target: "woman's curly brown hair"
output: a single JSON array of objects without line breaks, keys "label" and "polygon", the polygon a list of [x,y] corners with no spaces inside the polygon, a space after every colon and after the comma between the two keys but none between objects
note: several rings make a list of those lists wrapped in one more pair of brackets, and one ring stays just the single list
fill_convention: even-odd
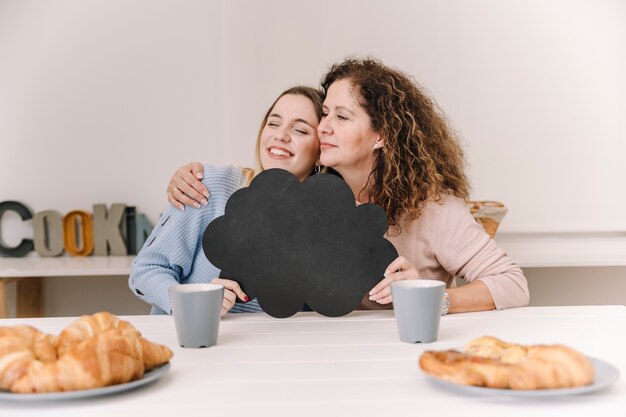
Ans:
[{"label": "woman's curly brown hair", "polygon": [[463,151],[457,139],[433,101],[410,77],[373,59],[348,59],[332,66],[321,82],[325,95],[333,82],[344,79],[349,80],[361,105],[370,117],[372,129],[380,134],[385,143],[377,153],[374,168],[369,177],[364,190],[372,202],[381,206],[386,212],[390,226],[397,225],[398,216],[405,213],[412,219],[418,218],[426,201],[440,201],[444,194],[451,193],[467,202],[469,194],[469,183],[464,171],[465,160]]}]

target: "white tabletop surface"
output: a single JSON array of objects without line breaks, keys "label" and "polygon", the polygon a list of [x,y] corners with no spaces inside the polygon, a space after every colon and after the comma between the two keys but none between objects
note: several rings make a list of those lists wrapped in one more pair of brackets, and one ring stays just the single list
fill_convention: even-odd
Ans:
[{"label": "white tabletop surface", "polygon": [[[442,318],[438,342],[430,344],[408,344],[399,341],[392,312],[359,311],[341,318],[328,318],[312,313],[300,313],[288,319],[276,319],[263,314],[231,314],[222,320],[218,345],[207,349],[185,349],[178,347],[172,318],[168,316],[124,316],[150,340],[170,346],[175,351],[170,370],[155,383],[133,391],[97,398],[26,404],[0,401],[0,415],[5,416],[200,416],[368,416],[515,416],[626,416],[626,306],[591,306],[587,307],[533,307],[487,312],[448,315]],[[469,340],[484,335],[493,335],[508,341],[522,343],[562,343],[617,366],[622,376],[616,383],[604,391],[577,396],[537,399],[480,396],[446,389],[428,381],[418,368],[417,361],[423,350],[459,347]],[[0,319],[0,325],[30,324],[50,333],[59,333],[73,318]]]}]

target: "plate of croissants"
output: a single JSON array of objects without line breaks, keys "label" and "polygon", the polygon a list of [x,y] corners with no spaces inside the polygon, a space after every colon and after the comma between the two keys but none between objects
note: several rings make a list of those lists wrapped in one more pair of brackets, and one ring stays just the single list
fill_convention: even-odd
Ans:
[{"label": "plate of croissants", "polygon": [[596,358],[586,356],[572,348],[562,345],[524,345],[508,343],[491,336],[485,336],[470,341],[460,350],[425,351],[419,359],[419,365],[425,375],[437,384],[475,394],[529,397],[542,397],[581,394],[597,391],[608,387],[619,379],[619,370],[611,364]]},{"label": "plate of croissants", "polygon": [[108,312],[102,312],[92,315],[82,316],[56,335],[47,334],[31,326],[23,325],[0,328],[0,400],[18,400],[29,401],[79,398],[104,395],[130,390],[157,380],[169,369],[172,352],[168,347],[148,341],[129,323]]}]

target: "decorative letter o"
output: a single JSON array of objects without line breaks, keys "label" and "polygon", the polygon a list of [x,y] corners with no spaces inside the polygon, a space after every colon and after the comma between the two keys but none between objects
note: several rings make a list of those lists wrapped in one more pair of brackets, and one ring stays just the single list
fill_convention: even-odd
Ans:
[{"label": "decorative letter o", "polygon": [[[63,220],[64,228],[64,244],[66,252],[71,255],[80,256],[86,256],[90,255],[94,248],[93,231],[93,222],[90,213],[82,210],[77,210],[67,213]],[[82,247],[78,248],[78,235],[77,231],[81,231],[82,243]],[[80,223],[80,230],[77,230],[78,223]]]}]

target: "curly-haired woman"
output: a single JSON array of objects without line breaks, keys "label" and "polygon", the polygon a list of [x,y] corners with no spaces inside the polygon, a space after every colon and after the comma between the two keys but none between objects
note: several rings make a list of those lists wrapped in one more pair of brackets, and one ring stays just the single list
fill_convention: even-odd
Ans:
[{"label": "curly-haired woman", "polygon": [[[495,243],[473,218],[466,205],[469,194],[469,185],[464,170],[464,156],[461,146],[432,100],[410,77],[375,60],[349,59],[332,66],[321,82],[325,93],[324,116],[318,128],[322,165],[332,168],[340,174],[352,190],[358,203],[376,203],[387,213],[389,228],[386,236],[394,245],[401,256],[388,266],[385,276],[364,298],[363,308],[391,307],[390,283],[397,280],[426,278],[444,281],[450,287],[455,276],[464,278],[469,284],[456,288],[447,288],[450,312],[460,312],[510,308],[528,304],[529,296],[527,282],[521,270]],[[188,186],[178,173],[171,183],[185,186],[192,198],[197,190],[204,191],[192,180]],[[198,172],[198,166],[192,165],[186,171]]]}]

